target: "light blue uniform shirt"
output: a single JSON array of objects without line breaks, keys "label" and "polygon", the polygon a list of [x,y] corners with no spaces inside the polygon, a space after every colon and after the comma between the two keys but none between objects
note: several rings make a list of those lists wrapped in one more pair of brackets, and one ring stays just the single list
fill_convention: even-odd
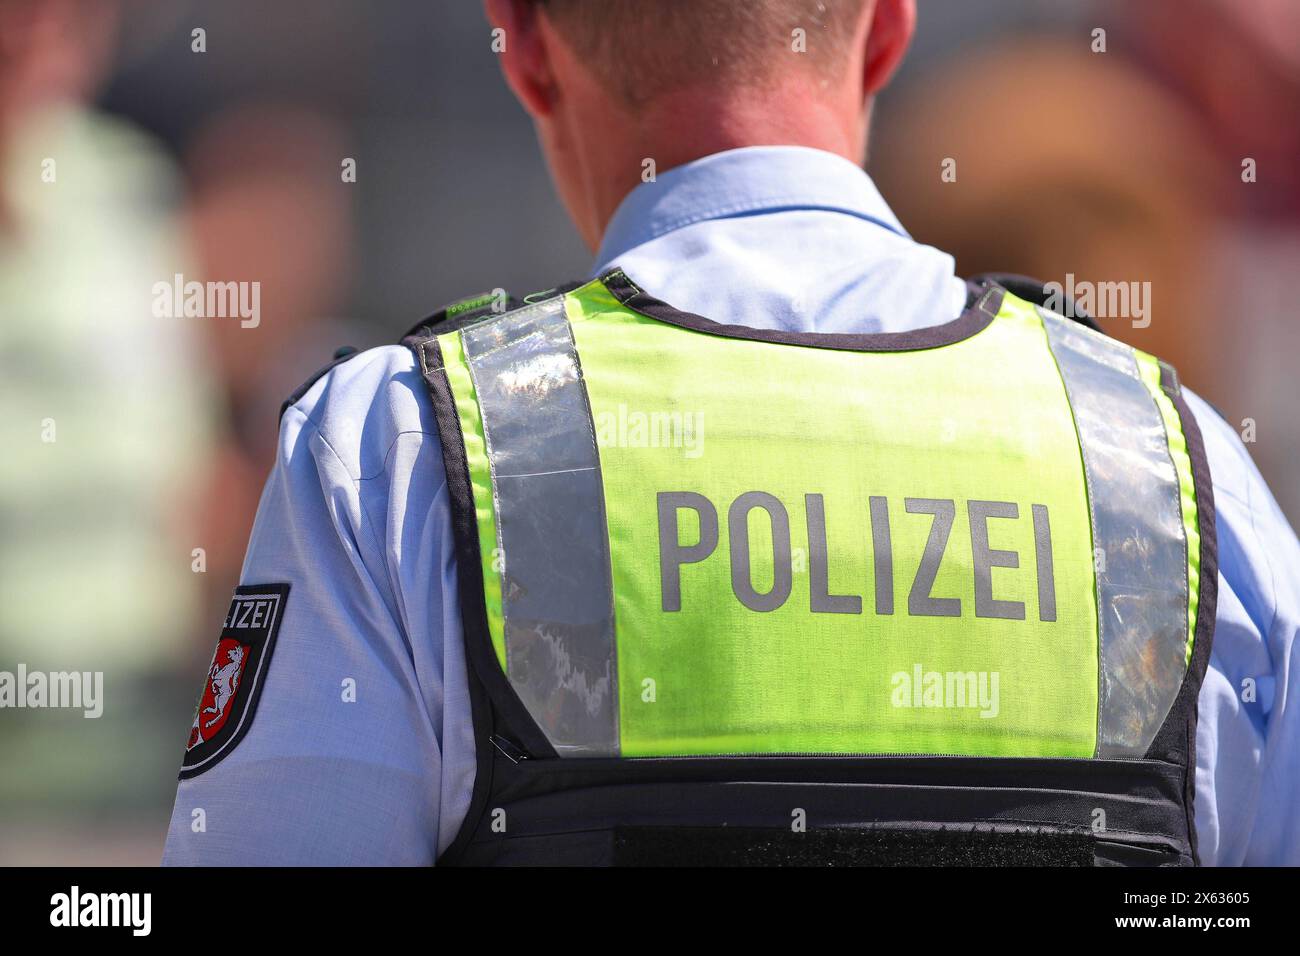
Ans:
[{"label": "light blue uniform shirt", "polygon": [[[262,497],[240,581],[250,584],[289,582],[292,589],[259,705],[247,736],[214,768],[180,783],[164,858],[168,864],[428,864],[453,840],[470,804],[475,762],[454,548],[439,440],[427,390],[407,348],[393,346],[366,351],[325,375],[282,419],[277,461]],[[729,323],[824,332],[895,332],[943,323],[959,314],[966,294],[950,256],[910,240],[861,168],[827,153],[795,147],[762,147],[724,152],[670,171],[629,194],[610,223],[593,275],[617,263],[644,289],[677,307]],[[1289,701],[1300,623],[1300,545],[1234,431],[1197,396],[1188,396],[1205,438],[1217,503],[1220,568],[1217,632],[1200,702],[1195,812],[1204,863],[1300,864],[1300,701]],[[355,680],[356,702],[344,701],[346,680]]]}]

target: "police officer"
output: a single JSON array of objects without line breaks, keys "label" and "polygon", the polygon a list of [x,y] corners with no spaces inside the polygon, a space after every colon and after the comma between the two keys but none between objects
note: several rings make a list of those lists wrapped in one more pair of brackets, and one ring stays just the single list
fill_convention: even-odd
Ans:
[{"label": "police officer", "polygon": [[190,735],[164,860],[168,863],[819,863],[823,862],[1300,863],[1300,835],[1290,799],[1300,772],[1300,720],[1288,684],[1300,612],[1298,542],[1233,430],[1157,359],[1106,338],[1030,282],[957,279],[951,257],[912,241],[861,169],[872,101],[901,60],[914,28],[912,0],[713,0],[662,6],[637,0],[487,0],[489,18],[505,30],[504,75],[535,123],[562,199],[597,260],[589,280],[518,300],[471,296],[418,325],[400,345],[344,357],[283,410],[279,451]]}]

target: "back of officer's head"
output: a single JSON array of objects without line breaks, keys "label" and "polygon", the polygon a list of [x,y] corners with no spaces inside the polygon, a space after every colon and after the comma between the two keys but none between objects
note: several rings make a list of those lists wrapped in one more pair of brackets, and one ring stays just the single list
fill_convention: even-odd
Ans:
[{"label": "back of officer's head", "polygon": [[534,121],[558,189],[587,244],[595,246],[616,203],[636,184],[649,158],[660,172],[710,153],[750,145],[800,145],[829,150],[856,160],[862,159],[872,97],[888,81],[909,44],[915,20],[914,0],[485,0],[506,80]]},{"label": "back of officer's head", "polygon": [[542,0],[542,6],[574,49],[626,104],[645,104],[663,93],[701,83],[732,88],[771,86],[797,71],[830,83],[851,63],[858,22],[868,0]]}]

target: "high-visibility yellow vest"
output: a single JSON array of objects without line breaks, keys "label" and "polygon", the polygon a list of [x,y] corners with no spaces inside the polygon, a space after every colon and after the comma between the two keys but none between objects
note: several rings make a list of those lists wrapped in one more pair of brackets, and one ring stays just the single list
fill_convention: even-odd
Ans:
[{"label": "high-visibility yellow vest", "polygon": [[1199,434],[1168,365],[986,281],[972,283],[968,307],[957,320],[922,331],[863,335],[792,333],[721,324],[671,308],[617,272],[500,313],[478,300],[408,335],[434,399],[457,540],[458,568],[481,754],[475,804],[448,858],[465,862],[782,862],[865,862],[907,853],[1021,862],[1194,862],[1191,786],[1196,700],[1212,636],[1215,566],[1212,495]]}]

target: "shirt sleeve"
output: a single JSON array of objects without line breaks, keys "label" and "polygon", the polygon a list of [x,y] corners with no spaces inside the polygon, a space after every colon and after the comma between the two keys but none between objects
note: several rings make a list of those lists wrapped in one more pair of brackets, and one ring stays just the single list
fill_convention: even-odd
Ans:
[{"label": "shirt sleeve", "polygon": [[1214,488],[1219,565],[1216,630],[1208,670],[1199,699],[1195,811],[1201,860],[1208,865],[1300,865],[1300,816],[1295,809],[1300,798],[1300,703],[1291,692],[1290,678],[1298,674],[1297,636],[1300,626],[1300,543],[1233,428],[1204,401],[1188,392],[1188,400],[1202,430]]},{"label": "shirt sleeve", "polygon": [[249,585],[289,583],[290,589],[273,654],[247,733],[218,763],[179,784],[163,862],[170,865],[429,865],[452,840],[467,810],[474,776],[473,740],[443,461],[429,399],[408,349],[392,347],[368,351],[334,368],[282,417],[277,459],[263,492],[240,581]]}]

